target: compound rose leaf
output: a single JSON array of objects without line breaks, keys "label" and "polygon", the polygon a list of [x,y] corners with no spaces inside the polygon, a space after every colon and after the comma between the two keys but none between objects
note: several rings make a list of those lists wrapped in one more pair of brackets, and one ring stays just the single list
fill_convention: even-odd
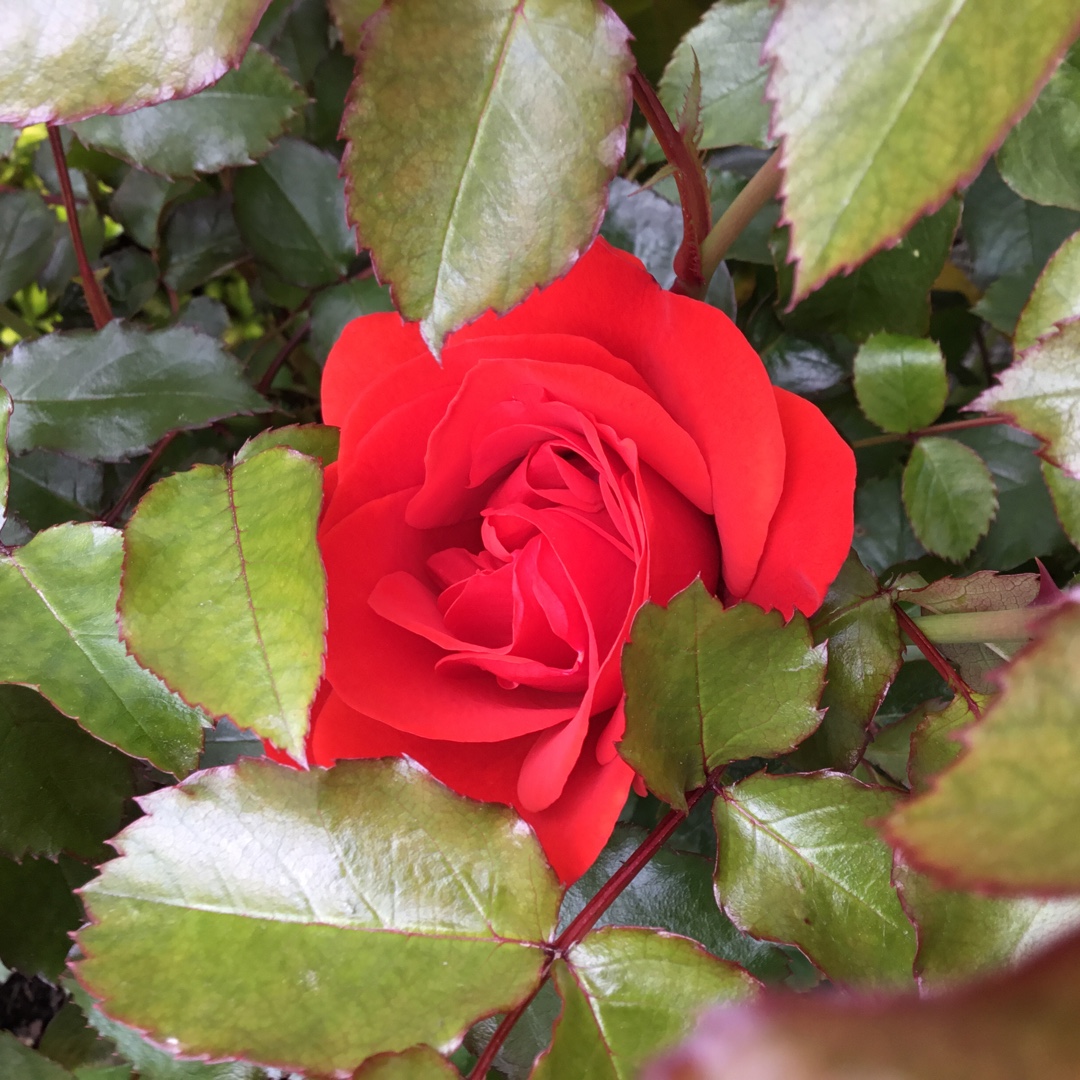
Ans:
[{"label": "compound rose leaf", "polygon": [[23,126],[42,122],[62,123],[104,112],[121,112],[192,94],[217,81],[230,68],[239,64],[248,42],[270,0],[162,0],[134,7],[123,0],[84,0],[64,8],[63,19],[57,20],[55,7],[41,0],[30,0],[5,10],[5,30],[0,46],[0,119]]},{"label": "compound rose leaf", "polygon": [[59,713],[42,696],[23,686],[0,685],[0,744],[5,749],[0,758],[0,852],[20,860],[28,853],[54,858],[63,851],[96,863],[109,856],[103,842],[120,828],[123,805],[134,791],[130,763],[117,751],[87,734],[70,718]]},{"label": "compound rose leaf", "polygon": [[[999,675],[1002,691],[982,721],[965,732],[968,752],[936,778],[928,792],[899,807],[888,823],[887,832],[906,862],[949,885],[997,892],[1054,895],[1080,891],[1080,851],[1074,841],[1074,824],[1080,814],[1080,726],[1076,722],[1076,701],[1080,691],[1080,605],[1070,602],[1044,624],[1040,640],[1022,651]],[[1037,765],[1032,758],[1032,747],[1038,747]]]},{"label": "compound rose leaf", "polygon": [[756,937],[797,945],[829,978],[841,984],[886,985],[911,981],[916,944],[915,930],[904,913],[891,880],[892,855],[871,824],[895,806],[896,792],[868,786],[837,772],[804,775],[756,775],[723,790],[713,805],[718,839],[716,894],[723,909],[736,925]]},{"label": "compound rose leaf", "polygon": [[93,459],[116,460],[147,451],[166,431],[198,429],[222,417],[266,410],[268,403],[243,380],[237,361],[224,352],[216,340],[183,327],[146,332],[115,321],[100,331],[57,333],[19,345],[0,361],[0,379],[15,403],[9,430],[9,446],[15,452],[38,448],[61,451]]},{"label": "compound rose leaf", "polygon": [[738,1001],[753,995],[757,982],[738,966],[715,958],[689,939],[639,927],[609,927],[593,932],[554,965],[554,978],[563,1003],[550,1048],[537,1062],[530,1080],[555,1080],[572,1075],[607,1080],[631,1080],[647,1058],[672,1045],[689,1032],[696,1012],[704,1005],[718,1001]]},{"label": "compound rose leaf", "polygon": [[1052,333],[1058,324],[1080,317],[1080,232],[1069,237],[1051,257],[1040,275],[1016,325],[1013,344],[1016,352],[1023,352],[1044,336]]},{"label": "compound rose leaf", "polygon": [[1080,318],[1063,323],[1057,331],[1042,338],[1022,353],[1012,365],[999,375],[999,384],[985,391],[970,404],[969,409],[992,412],[1005,417],[1045,441],[1045,457],[1073,476],[1080,476],[1080,411],[1075,407],[1080,395],[1080,366],[1076,363],[1080,350]]},{"label": "compound rose leaf", "polygon": [[675,807],[686,808],[685,792],[700,786],[709,772],[721,764],[751,757],[770,757],[795,748],[821,721],[817,707],[824,683],[826,649],[813,645],[806,618],[798,614],[786,624],[779,612],[765,612],[751,603],[726,608],[697,581],[675,596],[666,609],[649,602],[635,618],[623,658],[627,729],[618,751],[643,776],[651,791]]},{"label": "compound rose leaf", "polygon": [[1080,22],[1073,0],[1036,0],[1020,7],[1006,0],[926,0],[900,5],[881,0],[853,5],[842,0],[785,0],[764,47],[772,68],[767,94],[774,103],[773,133],[784,141],[785,215],[793,227],[791,254],[797,265],[794,299],[801,299],[837,272],[861,263],[870,253],[897,240],[921,213],[940,205],[958,184],[974,176],[1018,113],[1025,108],[1075,35]]},{"label": "compound rose leaf", "polygon": [[939,345],[934,340],[879,333],[868,340],[856,355],[854,363],[854,388],[861,409],[868,419],[886,431],[903,434],[931,425],[945,407],[948,389],[945,361]]},{"label": "compound rose leaf", "polygon": [[[424,1043],[452,1045],[476,1018],[512,1007],[533,989],[545,961],[542,946],[554,929],[560,892],[534,835],[505,807],[477,804],[452,793],[411,763],[395,760],[341,762],[330,771],[307,772],[251,760],[207,772],[143,799],[146,815],[118,837],[119,854],[83,892],[92,924],[79,935],[84,956],[77,975],[107,1014],[184,1053],[245,1058],[322,1074],[347,1073],[372,1055]],[[171,978],[148,983],[139,977],[149,963],[167,965]]]},{"label": "compound rose leaf", "polygon": [[119,637],[116,617],[123,553],[120,533],[96,524],[60,525],[39,534],[21,548],[0,555],[0,608],[6,615],[0,622],[0,681],[38,687],[53,704],[97,738],[180,776],[195,767],[205,715],[187,706],[130,656]]},{"label": "compound rose leaf", "polygon": [[421,322],[425,338],[436,351],[446,334],[490,308],[505,310],[567,270],[595,236],[602,216],[607,186],[623,154],[630,102],[628,74],[632,63],[625,27],[605,5],[571,0],[493,0],[480,6],[467,0],[416,0],[387,6],[365,27],[364,62],[342,125],[349,142],[344,161],[351,217],[404,316]]},{"label": "compound rose leaf", "polygon": [[102,115],[71,126],[82,142],[165,177],[185,177],[200,173],[214,173],[228,167],[248,165],[267,152],[290,120],[307,102],[307,96],[269,53],[257,46],[249,48],[238,70],[227,72],[217,83],[193,96],[142,108],[116,116]]},{"label": "compound rose leaf", "polygon": [[229,467],[201,466],[158,482],[141,501],[126,528],[124,577],[119,607],[124,635],[139,661],[157,673],[185,698],[270,740],[303,762],[309,708],[321,675],[325,627],[325,579],[314,535],[322,497],[321,472],[315,460],[280,446]]}]

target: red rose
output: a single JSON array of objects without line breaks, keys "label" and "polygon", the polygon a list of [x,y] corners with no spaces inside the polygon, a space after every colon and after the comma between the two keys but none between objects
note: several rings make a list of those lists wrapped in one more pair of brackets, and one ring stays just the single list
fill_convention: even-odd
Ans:
[{"label": "red rose", "polygon": [[341,457],[327,475],[328,496],[319,539],[328,577],[329,619],[326,679],[309,741],[312,762],[407,754],[452,788],[475,799],[511,804],[532,825],[561,879],[573,880],[589,866],[609,836],[635,774],[616,752],[623,728],[620,652],[635,613],[646,599],[664,603],[698,576],[725,600],[749,600],[785,614],[816,609],[848,550],[852,529],[854,456],[815,406],[770,384],[760,360],[728,318],[710,306],[663,291],[637,260],[599,240],[568,274],[503,317],[489,315],[448,338],[439,367],[413,326],[393,314],[370,315],[350,323],[329,357],[323,383],[324,419],[341,427]]}]

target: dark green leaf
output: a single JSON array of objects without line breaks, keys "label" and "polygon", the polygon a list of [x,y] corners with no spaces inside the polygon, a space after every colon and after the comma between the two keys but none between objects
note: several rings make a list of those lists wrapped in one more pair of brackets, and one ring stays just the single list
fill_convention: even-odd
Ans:
[{"label": "dark green leaf", "polygon": [[602,214],[606,187],[622,155],[629,109],[627,30],[607,8],[574,0],[498,0],[479,7],[470,0],[416,0],[386,7],[365,41],[364,63],[343,125],[350,142],[344,162],[349,184],[351,214],[405,317],[421,321],[424,336],[436,349],[447,333],[489,309],[507,310],[534,288],[564,273],[593,239]]},{"label": "dark green leaf", "polygon": [[104,256],[103,261],[108,271],[104,284],[106,293],[114,313],[126,318],[136,315],[157,292],[159,279],[159,270],[156,262],[151,256],[137,247],[127,246]]},{"label": "dark green leaf", "polygon": [[[206,773],[142,801],[147,814],[122,834],[120,858],[83,892],[95,922],[81,933],[80,981],[104,1000],[109,1013],[188,1053],[234,1053],[238,1024],[244,1031],[245,1057],[326,1073],[353,1069],[371,1055],[424,1042],[444,1046],[480,1015],[509,1008],[532,990],[545,958],[538,946],[554,928],[560,891],[534,837],[507,808],[472,803],[455,795],[405,761],[342,762],[330,771],[307,772],[251,761]],[[167,966],[171,978],[148,982],[139,976],[149,963]]]},{"label": "dark green leaf", "polygon": [[1052,332],[1056,325],[1080,316],[1080,233],[1076,233],[1063,243],[1047,263],[1035,286],[1016,326],[1013,346],[1018,352],[1026,350],[1041,337]]},{"label": "dark green leaf", "polygon": [[227,271],[248,255],[235,221],[233,199],[224,193],[181,203],[168,215],[162,236],[162,260],[164,282],[177,292],[186,292]]},{"label": "dark green leaf", "polygon": [[149,250],[156,250],[158,246],[158,229],[161,215],[171,194],[189,184],[173,184],[166,180],[132,168],[114,193],[109,205],[110,215],[123,226],[127,234],[137,243]]},{"label": "dark green leaf", "polygon": [[956,886],[1043,895],[1080,891],[1080,850],[1074,842],[1074,825],[1080,814],[1080,726],[1076,722],[1076,702],[1080,692],[1080,607],[1070,603],[1047,624],[1039,642],[1023,651],[999,676],[1003,690],[982,721],[964,734],[970,750],[954,765],[940,774],[929,792],[900,807],[889,822],[889,833],[914,868],[932,871]]},{"label": "dark green leaf", "polygon": [[[958,759],[963,751],[963,745],[956,736],[975,720],[970,709],[963,697],[956,697],[945,707],[937,710],[923,706],[912,715],[918,722],[911,736],[907,776],[912,790],[917,793],[928,789],[932,778]],[[990,700],[979,693],[972,696],[982,709]]]},{"label": "dark green leaf", "polygon": [[376,312],[394,311],[388,288],[379,284],[372,276],[339,284],[320,291],[313,302],[311,310],[312,316],[311,342],[320,359],[325,358],[347,324],[353,319]]},{"label": "dark green leaf", "polygon": [[49,242],[56,226],[56,219],[39,194],[31,191],[5,191],[0,194],[0,303],[4,302],[35,279],[48,262],[50,250]]},{"label": "dark green leaf", "polygon": [[[770,248],[770,239],[779,219],[781,205],[775,199],[768,202],[747,224],[728,250],[727,258],[772,266],[773,260]],[[730,206],[749,181],[749,175],[723,169],[707,169],[710,185],[713,221],[717,221]],[[756,163],[750,173],[756,172],[760,164]]]},{"label": "dark green leaf", "polygon": [[159,680],[136,663],[120,640],[115,617],[123,556],[120,533],[97,525],[59,526],[39,534],[23,548],[0,556],[0,608],[6,615],[0,622],[0,681],[37,686],[60,710],[77,719],[91,734],[133,756],[146,758],[161,769],[183,775],[194,766],[201,741],[202,715],[169,692]]},{"label": "dark green leaf", "polygon": [[233,467],[204,466],[160,480],[141,501],[126,528],[124,577],[119,609],[126,638],[135,656],[187,699],[271,740],[299,761],[304,761],[309,707],[321,675],[325,627],[325,580],[314,535],[322,497],[321,472],[314,460],[282,447],[263,452]]},{"label": "dark green leaf", "polygon": [[355,256],[355,239],[345,217],[345,196],[336,158],[307,143],[285,138],[261,163],[238,173],[234,187],[236,221],[247,247],[286,281],[303,286],[326,285],[344,276]]},{"label": "dark green leaf", "polygon": [[598,1080],[630,1080],[646,1060],[688,1033],[698,1008],[718,1000],[735,1001],[751,996],[756,984],[743,970],[712,957],[693,941],[636,927],[610,927],[590,934],[554,965],[554,976],[563,1004],[550,1051],[539,1060],[532,1074],[534,1080],[558,1080],[573,1075]]},{"label": "dark green leaf", "polygon": [[86,461],[47,451],[31,451],[11,459],[9,510],[36,531],[64,522],[88,520],[98,515],[103,497],[103,466],[99,463]]},{"label": "dark green leaf", "polygon": [[120,828],[123,803],[133,793],[130,763],[119,753],[88,735],[71,719],[54,710],[38,693],[20,686],[0,685],[0,744],[4,749],[0,762],[0,852],[19,860],[28,854],[54,857],[63,851],[98,863],[108,857],[103,842]]},{"label": "dark green leaf", "polygon": [[117,116],[101,115],[73,124],[73,130],[84,143],[166,177],[192,176],[197,173],[214,173],[231,166],[248,165],[268,151],[274,140],[284,132],[287,122],[306,101],[306,97],[269,53],[255,45],[248,50],[238,70],[226,72],[214,85],[188,98],[168,101]]},{"label": "dark green leaf", "polygon": [[0,1031],[0,1074],[7,1080],[72,1080],[71,1074],[38,1052],[26,1046],[7,1031]]},{"label": "dark green leaf", "polygon": [[822,345],[785,334],[780,335],[761,355],[773,384],[804,396],[823,392],[837,386],[847,380],[850,374],[848,369],[841,361]]},{"label": "dark green leaf", "polygon": [[926,552],[914,535],[901,499],[901,478],[897,475],[866,480],[857,486],[855,502],[855,525],[853,547],[867,567],[876,574],[881,574],[894,565],[915,559]]},{"label": "dark green leaf", "polygon": [[1002,133],[1028,100],[1075,34],[1076,10],[1072,0],[1035,0],[1020,7],[1007,0],[993,0],[949,6],[895,5],[885,0],[823,7],[815,0],[788,0],[779,13],[764,52],[772,64],[773,132],[784,141],[785,216],[794,226],[793,257],[799,262],[794,295],[800,299],[837,271],[859,264],[866,256],[902,235],[913,218],[938,204],[985,160]]},{"label": "dark green leaf", "polygon": [[878,731],[866,748],[863,760],[870,763],[878,772],[879,776],[883,775],[900,786],[906,786],[908,778],[912,739],[915,730],[922,718],[921,713],[916,712]]},{"label": "dark green leaf", "polygon": [[821,723],[817,705],[824,684],[825,652],[813,646],[806,619],[798,614],[785,625],[779,612],[766,613],[751,603],[726,608],[708,593],[699,580],[677,595],[665,609],[649,602],[637,613],[623,657],[627,728],[619,749],[655,794],[679,809],[686,806],[684,793],[701,785],[709,772],[725,763],[751,757],[770,756],[791,750]]},{"label": "dark green leaf", "polygon": [[948,391],[945,361],[939,346],[931,340],[890,334],[878,334],[868,340],[856,355],[854,363],[854,385],[859,404],[867,418],[888,432],[905,433],[931,425],[944,408]]},{"label": "dark green leaf", "polygon": [[89,1067],[116,1066],[122,1064],[113,1052],[112,1045],[101,1037],[89,1026],[81,1009],[72,1001],[68,1001],[48,1023],[38,1043],[41,1053],[65,1068],[82,1070]]},{"label": "dark green leaf", "polygon": [[970,448],[950,438],[932,436],[921,438],[916,442],[903,475],[903,500],[916,536],[928,550],[950,560],[958,561],[968,555],[988,529],[998,507],[994,481],[984,461]]},{"label": "dark green leaf", "polygon": [[190,302],[177,320],[177,325],[185,326],[210,337],[219,339],[223,338],[230,325],[230,315],[224,304],[207,296],[195,296]]},{"label": "dark green leaf", "polygon": [[710,5],[710,0],[612,0],[611,7],[633,35],[632,46],[639,68],[648,80],[655,85],[661,77],[664,68],[681,37],[695,25]]},{"label": "dark green leaf", "polygon": [[300,453],[320,461],[323,467],[337,461],[340,435],[338,428],[315,424],[306,424],[265,430],[246,442],[234,457],[234,464],[238,465],[246,460],[275,447],[288,447]]},{"label": "dark green leaf", "polygon": [[9,430],[9,444],[14,451],[38,448],[63,451],[91,458],[113,460],[143,452],[169,430],[200,428],[221,417],[266,409],[266,402],[242,380],[236,361],[224,353],[216,341],[182,327],[147,333],[115,321],[100,331],[74,331],[20,344],[0,362],[0,379],[15,402]]},{"label": "dark green leaf", "polygon": [[0,385],[0,529],[3,526],[9,510],[9,484],[10,476],[7,443],[7,431],[12,408],[11,398],[4,388]]},{"label": "dark green leaf", "polygon": [[887,789],[868,787],[842,774],[820,773],[807,775],[754,776],[724,790],[713,805],[718,837],[716,889],[722,907],[737,925],[758,937],[796,944],[830,978],[841,983],[882,985],[910,981],[916,943],[914,929],[904,914],[891,881],[891,853],[870,824],[894,806],[896,795]]},{"label": "dark green leaf", "polygon": [[56,10],[47,4],[32,1],[9,9],[0,51],[0,119],[24,125],[71,120],[102,112],[127,110],[156,102],[189,95],[218,80],[228,68],[238,63],[267,0],[158,0],[153,4],[133,8],[122,0],[84,0],[64,10],[62,27],[55,22]]}]

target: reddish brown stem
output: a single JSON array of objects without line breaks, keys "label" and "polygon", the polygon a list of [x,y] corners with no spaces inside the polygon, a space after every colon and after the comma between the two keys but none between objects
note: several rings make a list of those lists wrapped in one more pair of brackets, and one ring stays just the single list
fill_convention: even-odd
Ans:
[{"label": "reddish brown stem", "polygon": [[105,525],[112,526],[118,521],[124,510],[139,492],[167,448],[179,433],[177,430],[168,433],[155,444],[148,456],[116,502],[101,519]]},{"label": "reddish brown stem", "polygon": [[649,82],[635,69],[631,76],[634,99],[673,168],[675,181],[679,192],[684,222],[684,237],[675,258],[676,281],[671,290],[699,298],[703,297],[708,284],[702,273],[701,245],[711,228],[711,200],[706,177],[700,160],[676,128]]},{"label": "reddish brown stem", "polygon": [[899,604],[895,602],[893,606],[901,629],[954,691],[964,699],[975,718],[981,718],[982,712],[974,698],[972,690],[947,659],[926,636],[911,616],[907,614]]},{"label": "reddish brown stem", "polygon": [[969,419],[953,421],[935,425],[904,434],[890,433],[854,441],[851,445],[855,450],[902,441],[913,441],[921,437],[994,425],[1010,423],[1005,416],[988,415]]},{"label": "reddish brown stem", "polygon": [[65,154],[60,133],[56,127],[49,126],[48,131],[49,140],[57,170],[64,205],[87,304],[96,329],[100,330],[110,322],[113,317],[110,306],[91,268],[84,244]]},{"label": "reddish brown stem", "polygon": [[269,390],[278,372],[289,356],[303,338],[311,330],[312,320],[308,317],[279,350],[256,386],[257,393],[264,394]]}]

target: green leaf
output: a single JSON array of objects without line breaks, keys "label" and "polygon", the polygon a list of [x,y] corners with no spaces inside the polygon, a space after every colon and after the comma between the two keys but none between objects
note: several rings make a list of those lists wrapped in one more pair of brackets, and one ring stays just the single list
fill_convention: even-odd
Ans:
[{"label": "green leaf", "polygon": [[630,100],[627,76],[631,65],[626,28],[607,8],[578,0],[497,0],[478,6],[470,0],[416,0],[386,7],[365,41],[364,63],[342,126],[350,142],[344,161],[351,215],[405,318],[422,320],[422,334],[436,350],[446,334],[490,308],[504,311],[569,268],[594,237],[602,214],[606,189],[623,153]]},{"label": "green leaf", "polygon": [[0,528],[2,528],[8,512],[10,471],[7,444],[7,431],[12,409],[12,402],[10,396],[2,386],[0,386]]},{"label": "green leaf", "polygon": [[336,461],[339,449],[340,433],[339,428],[316,424],[304,424],[264,430],[244,444],[234,457],[234,464],[239,465],[246,460],[275,447],[287,447],[309,457],[319,460],[324,467]]},{"label": "green leaf", "polygon": [[104,469],[100,463],[86,461],[49,451],[35,450],[11,459],[9,464],[10,478],[9,510],[36,531],[68,521],[89,520],[99,515],[103,496]]},{"label": "green leaf", "polygon": [[826,713],[820,727],[796,751],[798,764],[849,770],[855,766],[867,740],[869,725],[901,665],[902,645],[891,593],[882,590],[854,553],[848,557],[811,624],[816,644],[827,643],[828,659],[825,688],[820,704]]},{"label": "green leaf", "polygon": [[362,38],[364,22],[381,6],[381,0],[329,0],[328,4],[330,12],[341,35],[345,50],[351,54],[358,53]]},{"label": "green leaf", "polygon": [[[1070,604],[1048,622],[1040,642],[1025,649],[999,676],[1003,690],[982,721],[964,734],[969,752],[939,776],[929,792],[900,807],[889,823],[890,838],[902,848],[905,860],[916,868],[932,871],[958,886],[1047,895],[1080,891],[1080,852],[1073,841],[1073,826],[1080,813],[1080,728],[1076,723],[1076,701],[1080,691],[1080,607]],[[1031,756],[1037,747],[1037,763]]]},{"label": "green leaf", "polygon": [[850,371],[834,353],[821,344],[783,333],[762,352],[761,357],[773,384],[803,396],[822,393],[845,382],[850,376]]},{"label": "green leaf", "polygon": [[[78,935],[86,959],[79,964],[79,979],[115,1018],[139,1027],[184,1053],[235,1054],[237,1028],[243,1029],[245,1057],[323,1073],[351,1070],[372,1054],[405,1049],[419,1042],[446,1046],[480,1015],[510,1008],[533,990],[545,959],[541,947],[554,927],[560,890],[534,837],[506,807],[476,804],[453,794],[406,761],[345,761],[328,771],[305,772],[254,760],[200,774],[178,787],[160,790],[142,801],[147,815],[125,831],[119,842],[121,853],[83,893],[94,923]],[[148,982],[139,976],[150,962],[168,968],[171,978]]]},{"label": "green leaf", "polygon": [[321,676],[325,626],[325,580],[314,534],[322,499],[321,470],[313,460],[284,447],[265,451],[233,467],[201,466],[158,482],[139,504],[126,529],[124,576],[119,608],[125,637],[136,657],[188,700],[269,738],[298,761],[304,761],[308,710]]},{"label": "green leaf", "polygon": [[201,742],[203,715],[187,706],[149,672],[137,665],[120,639],[115,618],[123,556],[120,533],[101,525],[62,525],[39,534],[24,547],[0,556],[0,608],[6,615],[0,622],[0,681],[37,686],[50,701],[96,737],[178,776],[193,769]]},{"label": "green leaf", "polygon": [[1020,962],[1080,926],[1080,900],[1011,899],[985,896],[939,887],[928,877],[899,864],[894,873],[905,908],[919,929],[919,947],[914,970],[923,985],[935,988]]},{"label": "green leaf", "polygon": [[714,958],[690,940],[635,927],[610,927],[590,934],[554,965],[554,976],[563,1004],[550,1049],[538,1062],[531,1076],[536,1080],[557,1080],[569,1076],[586,1076],[600,1080],[631,1080],[645,1061],[689,1032],[697,1009],[718,1000],[735,1001],[751,996],[756,984],[743,970]]},{"label": "green leaf", "polygon": [[1040,340],[1023,353],[1015,363],[999,375],[999,384],[983,392],[971,405],[971,409],[992,412],[1005,417],[1045,441],[1047,459],[1074,475],[1080,474],[1080,425],[1075,404],[1080,394],[1080,367],[1076,364],[1080,351],[1080,319],[1066,323],[1056,332]]},{"label": "green leaf", "polygon": [[0,194],[0,303],[4,302],[25,286],[31,283],[48,262],[50,251],[50,242],[56,225],[56,219],[40,195],[31,191],[6,191]]},{"label": "green leaf", "polygon": [[782,776],[756,775],[723,790],[713,805],[718,838],[716,886],[718,900],[736,925],[758,937],[795,944],[827,975],[838,983],[884,985],[910,981],[916,943],[914,929],[906,918],[890,880],[892,855],[870,823],[890,810],[896,801],[895,792],[866,786],[842,774],[820,773]]},{"label": "green leaf", "polygon": [[284,139],[260,163],[237,174],[234,187],[235,219],[245,243],[253,254],[289,283],[304,286],[324,286],[344,277],[357,253],[353,233],[346,220],[345,197],[337,160],[330,154],[297,139]]},{"label": "green leaf", "polygon": [[863,760],[873,766],[879,776],[883,775],[893,781],[899,786],[906,786],[909,770],[912,740],[915,730],[922,718],[921,714],[917,711],[910,715],[877,731],[866,748]]},{"label": "green leaf", "polygon": [[[90,868],[72,859],[62,858],[59,862],[29,857],[16,863],[0,855],[0,960],[29,976],[38,975],[54,981],[61,972],[71,945],[70,934],[83,922],[83,909],[73,890],[82,885],[92,874]],[[0,1077],[9,1075],[0,1067]]]},{"label": "green leaf", "polygon": [[68,1001],[61,1007],[59,1012],[49,1020],[37,1045],[43,1054],[66,1069],[77,1069],[118,1066],[122,1064],[113,1052],[111,1044],[99,1036],[88,1024],[82,1010],[72,1001]]},{"label": "green leaf", "polygon": [[109,856],[102,842],[119,830],[124,802],[133,794],[130,764],[121,754],[88,735],[71,719],[57,712],[36,692],[20,686],[0,685],[0,744],[5,749],[0,759],[0,852],[20,860],[27,854],[55,856],[63,851],[98,863]]},{"label": "green leaf", "polygon": [[216,341],[182,327],[146,332],[114,321],[102,330],[59,333],[19,345],[0,362],[0,380],[7,388],[15,404],[9,428],[9,446],[15,451],[39,448],[63,451],[91,458],[114,460],[147,451],[154,442],[170,430],[191,430],[232,414],[262,411],[267,402],[243,381],[236,361],[225,353]]},{"label": "green leaf", "polygon": [[388,288],[379,284],[372,276],[356,279],[318,291],[311,308],[312,325],[310,341],[321,360],[325,358],[347,324],[354,319],[375,312],[394,311]]},{"label": "green leaf", "polygon": [[853,547],[866,566],[876,574],[881,574],[894,565],[918,558],[926,552],[915,536],[902,504],[900,476],[894,474],[861,481],[857,486],[855,500],[855,524]]},{"label": "green leaf", "polygon": [[682,105],[697,61],[700,67],[702,136],[699,145],[704,149],[738,145],[769,146],[770,107],[764,97],[767,69],[761,62],[762,47],[775,13],[767,0],[717,0],[701,20],[682,40],[672,55],[659,86],[660,97],[668,112],[676,117]]},{"label": "green leaf", "polygon": [[1080,547],[1080,480],[1070,476],[1059,468],[1042,461],[1041,466],[1042,474],[1052,499],[1056,515],[1074,547]]},{"label": "green leaf", "polygon": [[162,0],[134,9],[122,0],[86,0],[65,9],[62,27],[55,22],[55,8],[35,1],[9,9],[0,54],[0,119],[24,126],[44,122],[65,122],[102,112],[118,112],[195,93],[219,79],[229,68],[238,64],[267,0]]},{"label": "green leaf", "polygon": [[385,1054],[369,1059],[353,1075],[352,1080],[445,1080],[449,1077],[458,1080],[461,1074],[448,1062],[429,1046],[413,1047],[401,1054]]},{"label": "green leaf", "polygon": [[997,155],[997,163],[1003,177],[1012,188],[1025,198],[1040,203],[1080,210],[1080,72],[1080,52],[1075,47],[1066,56],[1029,111],[1011,131]]},{"label": "green leaf", "polygon": [[1020,315],[1014,337],[1014,347],[1019,353],[1034,345],[1039,338],[1053,331],[1057,324],[1077,318],[1080,314],[1080,234],[1075,233],[1059,248],[1047,263]]},{"label": "green leaf", "polygon": [[[911,736],[907,775],[912,791],[918,793],[928,790],[934,777],[958,759],[963,754],[963,743],[955,736],[974,722],[975,718],[965,700],[957,696],[943,708],[937,710],[923,706],[914,715],[918,722]],[[980,694],[972,694],[973,698],[982,710],[989,702],[989,698]]]},{"label": "green leaf", "polygon": [[788,328],[797,333],[839,333],[859,342],[882,330],[914,337],[925,336],[929,328],[931,288],[946,262],[958,221],[959,203],[952,199],[934,214],[918,219],[896,247],[879,252],[851,272],[830,281],[805,299],[793,295],[793,268],[783,261],[788,247],[781,233],[773,244],[781,303],[788,307],[781,317]]},{"label": "green leaf", "polygon": [[36,1051],[26,1046],[8,1031],[0,1031],[0,1074],[8,1080],[71,1080],[71,1073],[64,1069]]},{"label": "green leaf", "polygon": [[950,438],[931,436],[921,438],[916,442],[903,475],[903,501],[916,536],[929,551],[954,561],[964,558],[987,532],[997,510],[997,496],[993,479],[984,461],[970,448]]},{"label": "green leaf", "polygon": [[792,255],[797,262],[795,299],[805,296],[838,271],[857,264],[904,233],[913,218],[942,203],[952,189],[976,172],[1013,118],[1029,100],[1076,32],[1077,16],[1073,0],[1035,0],[1020,7],[1007,0],[965,0],[897,6],[885,0],[856,4],[835,3],[824,9],[818,0],[788,0],[778,15],[764,52],[773,65],[769,93],[774,103],[773,131],[784,143],[785,216],[793,225]]},{"label": "green leaf", "polygon": [[117,116],[97,116],[71,126],[83,143],[166,177],[181,177],[218,172],[227,167],[248,165],[266,153],[307,98],[270,54],[257,46],[249,48],[238,70],[226,72],[214,85],[190,97],[154,105]]},{"label": "green leaf", "polygon": [[136,243],[149,250],[156,250],[158,246],[158,231],[161,215],[169,199],[192,184],[183,181],[175,184],[137,169],[131,169],[115,191],[109,204],[110,215],[124,227],[125,231]]},{"label": "green leaf", "polygon": [[175,292],[187,292],[234,267],[248,255],[236,223],[232,196],[223,193],[182,203],[170,212],[165,222],[161,244],[161,259],[164,270],[163,279]]},{"label": "green leaf", "polygon": [[948,392],[945,360],[937,343],[931,340],[890,334],[878,334],[868,340],[856,355],[854,363],[854,388],[860,407],[868,419],[886,431],[904,434],[930,425],[944,409]]},{"label": "green leaf", "polygon": [[1022,1077],[1041,1080],[1073,1080],[1080,1051],[1080,940],[1076,937],[1002,979],[987,980],[958,992],[920,998],[910,994],[864,997],[832,995],[794,995],[736,1009],[716,1010],[702,1020],[693,1038],[651,1068],[647,1080],[752,1080],[787,1077],[803,1080],[837,1080],[842,1077],[884,1080],[1002,1080]]},{"label": "green leaf", "polygon": [[806,618],[798,614],[785,625],[780,612],[764,612],[753,604],[738,604],[727,609],[698,580],[674,597],[666,609],[649,602],[637,613],[623,657],[627,728],[618,751],[643,777],[652,792],[679,809],[686,809],[685,792],[701,786],[709,772],[722,764],[751,757],[768,757],[793,749],[821,723],[817,705],[824,683],[825,649],[813,646]]}]

